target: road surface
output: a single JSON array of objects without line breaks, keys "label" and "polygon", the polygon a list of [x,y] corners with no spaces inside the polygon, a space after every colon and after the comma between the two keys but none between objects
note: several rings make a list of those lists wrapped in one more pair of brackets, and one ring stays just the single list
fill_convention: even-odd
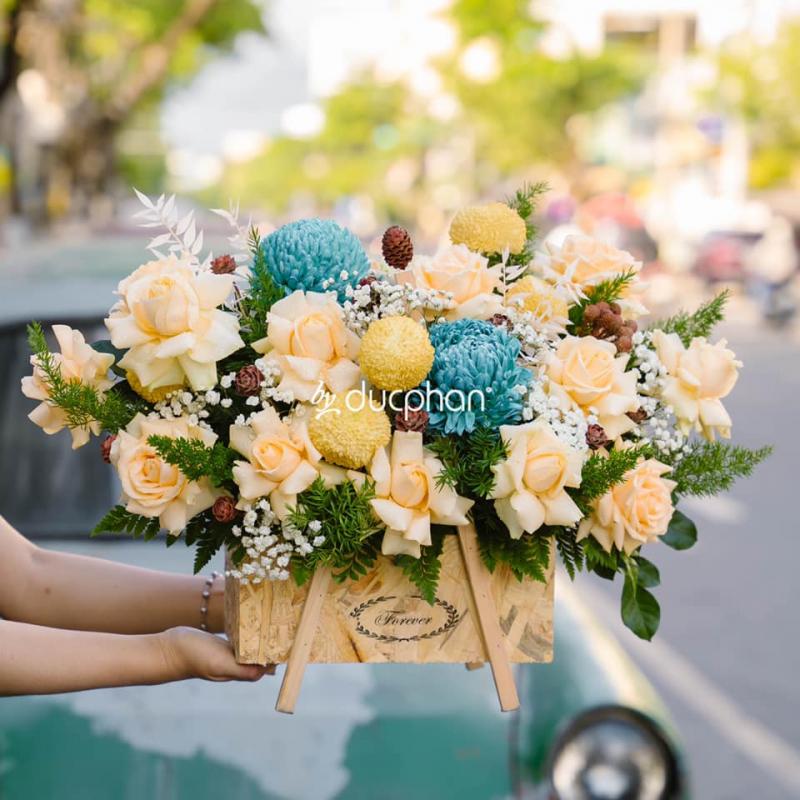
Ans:
[{"label": "road surface", "polygon": [[745,366],[733,394],[725,401],[734,421],[733,440],[750,447],[768,443],[776,447],[772,458],[726,496],[688,503],[683,508],[697,522],[701,538],[694,549],[682,553],[651,545],[646,555],[661,568],[662,586],[655,590],[662,606],[662,623],[653,645],[633,640],[618,620],[619,585],[584,578],[577,588],[618,635],[623,644],[662,693],[685,740],[693,775],[694,796],[703,800],[786,800],[800,797],[800,653],[798,614],[800,607],[800,526],[796,518],[800,504],[800,336],[795,332],[739,327],[724,331]]}]

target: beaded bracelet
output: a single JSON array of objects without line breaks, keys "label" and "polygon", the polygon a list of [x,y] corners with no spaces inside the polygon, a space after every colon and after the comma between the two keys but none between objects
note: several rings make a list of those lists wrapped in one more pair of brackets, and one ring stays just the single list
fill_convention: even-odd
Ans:
[{"label": "beaded bracelet", "polygon": [[213,571],[209,577],[205,581],[204,588],[202,594],[203,601],[200,609],[201,615],[201,620],[200,629],[204,631],[208,631],[208,613],[209,599],[211,595],[211,590],[216,579],[222,576],[221,572]]}]

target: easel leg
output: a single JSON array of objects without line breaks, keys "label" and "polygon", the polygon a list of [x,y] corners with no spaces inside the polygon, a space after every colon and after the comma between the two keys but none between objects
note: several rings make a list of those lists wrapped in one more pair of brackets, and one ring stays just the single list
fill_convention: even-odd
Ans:
[{"label": "easel leg", "polygon": [[511,711],[519,708],[519,701],[511,667],[505,647],[502,632],[499,625],[498,614],[491,592],[490,576],[480,557],[477,536],[474,524],[458,527],[459,540],[477,614],[477,621],[491,667],[500,705],[503,711]]},{"label": "easel leg", "polygon": [[323,602],[328,592],[331,574],[329,568],[317,568],[312,578],[295,636],[276,705],[277,711],[289,714],[293,713],[318,623]]}]

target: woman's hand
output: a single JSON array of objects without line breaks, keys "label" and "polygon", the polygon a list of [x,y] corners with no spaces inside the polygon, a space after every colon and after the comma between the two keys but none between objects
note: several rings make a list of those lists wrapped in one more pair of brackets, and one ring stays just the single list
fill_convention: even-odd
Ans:
[{"label": "woman's hand", "polygon": [[190,627],[177,627],[168,630],[158,636],[164,658],[169,668],[178,679],[189,678],[198,678],[213,681],[229,681],[234,680],[255,682],[265,675],[266,668],[258,665],[241,665],[236,662],[231,645],[221,637]]}]

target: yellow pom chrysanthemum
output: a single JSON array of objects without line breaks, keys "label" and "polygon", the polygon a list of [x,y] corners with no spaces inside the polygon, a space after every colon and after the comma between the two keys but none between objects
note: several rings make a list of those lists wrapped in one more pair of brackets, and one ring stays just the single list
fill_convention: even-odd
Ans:
[{"label": "yellow pom chrysanthemum", "polygon": [[450,226],[450,239],[455,244],[464,244],[472,250],[487,253],[499,253],[508,248],[510,253],[519,253],[523,250],[527,236],[525,223],[518,213],[505,204],[500,202],[479,206],[466,207],[457,213]]},{"label": "yellow pom chrysanthemum", "polygon": [[515,282],[507,289],[505,302],[507,306],[532,313],[536,318],[543,322],[566,322],[568,315],[568,306],[566,300],[547,282],[535,276],[528,275]]},{"label": "yellow pom chrysanthemum", "polygon": [[419,385],[426,377],[433,363],[434,351],[426,328],[408,317],[394,316],[377,320],[372,323],[361,341],[360,354],[360,365],[363,373],[375,388],[386,390],[409,390]]},{"label": "yellow pom chrysanthemum", "polygon": [[377,449],[387,445],[391,436],[390,420],[384,411],[370,405],[370,398],[363,393],[353,390],[345,394],[336,396],[332,404],[312,414],[308,426],[309,438],[326,461],[345,468],[358,469],[370,463]]},{"label": "yellow pom chrysanthemum", "polygon": [[126,373],[126,378],[132,390],[146,401],[154,404],[163,401],[172,393],[184,388],[184,384],[179,384],[169,385],[152,389],[145,389],[133,371],[129,370]]}]

